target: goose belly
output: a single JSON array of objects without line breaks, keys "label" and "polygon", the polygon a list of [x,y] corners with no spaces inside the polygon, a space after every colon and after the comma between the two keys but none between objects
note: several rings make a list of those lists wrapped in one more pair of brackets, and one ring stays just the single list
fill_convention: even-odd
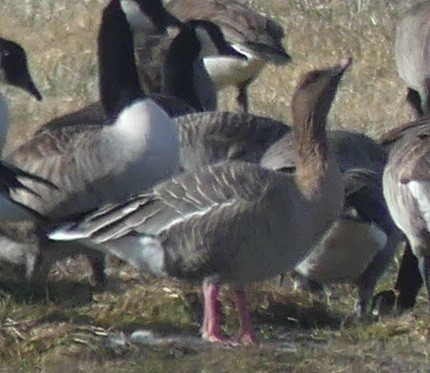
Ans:
[{"label": "goose belly", "polygon": [[162,240],[162,245],[166,253],[167,272],[172,276],[188,279],[198,279],[210,275],[218,275],[221,282],[230,282],[243,284],[268,279],[286,270],[290,270],[302,260],[327,228],[325,224],[316,229],[312,222],[308,220],[310,214],[303,210],[302,216],[290,216],[284,212],[297,206],[283,206],[282,201],[278,201],[264,212],[251,210],[236,216],[231,216],[231,211],[210,218],[199,225],[190,220],[186,223],[187,227],[183,230],[179,227],[172,227],[167,237]]},{"label": "goose belly", "polygon": [[231,85],[234,86],[239,86],[245,83],[245,82],[254,80],[259,75],[265,64],[265,62],[257,58],[240,59],[224,56],[213,56],[204,58],[204,64],[217,88],[219,90]]},{"label": "goose belly", "polygon": [[385,233],[374,224],[346,219],[338,219],[326,233],[310,254],[295,269],[297,272],[306,277],[321,283],[328,283],[346,280],[355,280],[364,272],[377,253],[384,248],[387,241],[387,237]]}]

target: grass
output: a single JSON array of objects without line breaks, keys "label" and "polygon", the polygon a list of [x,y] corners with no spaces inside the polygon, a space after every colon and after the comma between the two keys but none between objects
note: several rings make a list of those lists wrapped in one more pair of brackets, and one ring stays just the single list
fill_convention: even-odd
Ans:
[{"label": "grass", "polygon": [[[284,288],[271,281],[254,285],[250,291],[252,316],[263,341],[262,346],[231,349],[199,344],[197,336],[201,312],[198,288],[192,285],[168,281],[139,280],[128,270],[111,277],[107,291],[96,292],[86,286],[85,267],[78,263],[76,267],[67,266],[57,267],[48,288],[35,295],[14,279],[2,278],[0,301],[0,372],[35,371],[49,372],[102,371],[135,372],[301,372],[428,371],[430,318],[421,296],[418,308],[399,317],[386,317],[375,322],[359,323],[350,318],[355,296],[351,285],[332,286],[330,305],[304,293],[294,293],[289,280]],[[293,87],[299,75],[308,69],[335,63],[344,55],[351,54],[355,61],[352,70],[347,73],[330,117],[330,125],[364,132],[374,137],[411,118],[404,100],[405,87],[396,74],[393,56],[393,39],[395,23],[401,14],[416,1],[279,0],[248,0],[249,4],[275,18],[284,25],[286,32],[285,45],[293,58],[293,64],[281,67],[269,66],[251,87],[251,108],[253,112],[290,121],[289,104]],[[95,54],[95,39],[101,10],[106,0],[40,0],[0,0],[2,7],[0,18],[3,36],[19,41],[28,51],[31,70],[45,99],[41,104],[14,88],[6,89],[13,122],[10,128],[8,150],[24,141],[41,124],[59,114],[65,113],[97,98],[97,72]],[[137,329],[150,330],[160,336],[188,336],[174,343],[165,340],[159,345],[132,342],[129,337]],[[227,291],[223,294],[227,332],[233,334],[237,328],[231,294]],[[379,289],[391,288],[397,265],[396,261],[379,285]],[[222,93],[222,108],[232,108],[232,90]]]}]

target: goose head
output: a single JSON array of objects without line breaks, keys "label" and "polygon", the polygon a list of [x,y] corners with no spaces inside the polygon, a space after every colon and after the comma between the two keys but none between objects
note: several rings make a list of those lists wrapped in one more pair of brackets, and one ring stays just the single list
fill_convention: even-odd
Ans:
[{"label": "goose head", "polygon": [[202,58],[210,56],[222,55],[234,57],[240,59],[247,60],[246,56],[235,49],[227,41],[219,26],[210,21],[204,20],[191,20],[185,23],[186,25],[193,29],[200,43],[200,49],[199,56]]},{"label": "goose head", "polygon": [[352,58],[348,57],[343,59],[340,63],[326,69],[312,71],[304,75],[298,84],[292,99],[292,108],[293,124],[296,125],[316,119],[325,123],[329,111],[337,90],[339,82],[344,73],[352,63]]},{"label": "goose head", "polygon": [[25,51],[19,44],[6,39],[0,38],[0,82],[18,87],[26,91],[35,97],[38,101],[42,100],[42,96],[36,87],[34,83],[28,68],[27,59]]},{"label": "goose head", "polygon": [[143,31],[152,34],[163,34],[166,32],[166,28],[171,25],[181,25],[180,21],[166,10],[160,0],[120,0],[122,10],[126,16],[128,23],[134,32]]},{"label": "goose head", "polygon": [[[217,104],[217,94],[215,86],[209,74],[204,65],[202,58],[210,54],[234,56],[234,58],[246,58],[227,43],[219,27],[210,21],[193,20],[186,23],[179,27],[171,44],[165,59],[162,73],[163,79],[163,93],[179,97],[198,111],[216,110]],[[169,34],[174,30],[168,30]]]}]

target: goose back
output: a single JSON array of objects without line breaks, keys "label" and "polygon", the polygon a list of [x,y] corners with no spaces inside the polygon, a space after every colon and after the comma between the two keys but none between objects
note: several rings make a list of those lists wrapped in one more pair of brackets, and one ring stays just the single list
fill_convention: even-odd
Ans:
[{"label": "goose back", "polygon": [[201,166],[228,160],[239,160],[253,162],[258,162],[268,147],[291,130],[289,126],[281,122],[268,118],[245,113],[221,112],[206,112],[186,115],[175,119],[179,132],[181,147],[181,166],[187,170],[194,170]]}]

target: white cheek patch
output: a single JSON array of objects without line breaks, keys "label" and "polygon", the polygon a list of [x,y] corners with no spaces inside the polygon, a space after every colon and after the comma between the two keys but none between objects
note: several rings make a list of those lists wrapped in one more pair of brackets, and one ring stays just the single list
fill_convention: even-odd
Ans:
[{"label": "white cheek patch", "polygon": [[414,180],[407,183],[407,187],[414,198],[419,208],[422,217],[425,221],[428,227],[430,227],[430,182],[420,181],[416,181]]},{"label": "white cheek patch", "polygon": [[218,55],[218,50],[216,46],[208,32],[205,28],[201,27],[196,27],[195,30],[196,35],[200,43],[201,47],[200,53],[200,57],[215,55]]},{"label": "white cheek patch", "polygon": [[154,27],[152,20],[145,14],[141,10],[134,0],[120,0],[121,7],[127,18],[128,22],[133,30],[137,31]]},{"label": "white cheek patch", "polygon": [[231,44],[232,47],[237,51],[245,56],[249,59],[253,58],[257,58],[258,60],[258,56],[250,50],[247,48],[239,44]]}]

